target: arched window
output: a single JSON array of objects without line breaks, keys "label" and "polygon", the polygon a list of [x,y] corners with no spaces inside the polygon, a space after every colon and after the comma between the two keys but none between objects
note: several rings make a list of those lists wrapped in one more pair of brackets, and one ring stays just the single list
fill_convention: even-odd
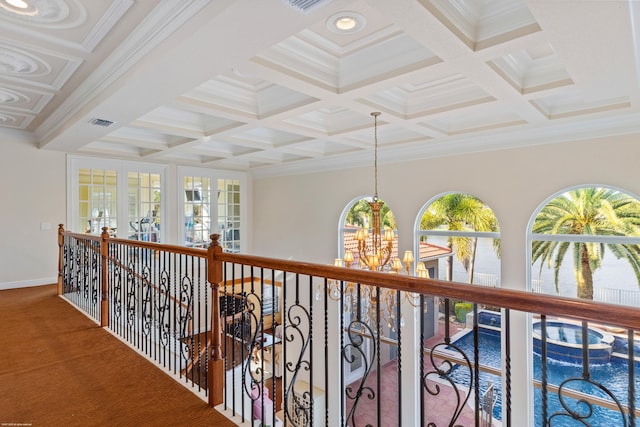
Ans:
[{"label": "arched window", "polygon": [[[543,202],[531,218],[528,226],[529,272],[529,286],[533,292],[626,305],[639,306],[640,299],[640,200],[626,192],[602,186],[591,185],[572,188],[555,194]],[[624,401],[622,390],[629,389],[628,335],[603,325],[558,318],[549,319],[545,316],[534,316],[531,320],[533,362],[532,367],[534,383],[544,377],[550,386],[561,386],[559,390],[543,395],[539,387],[532,385],[536,408],[546,404],[548,419],[543,422],[541,413],[535,412],[535,425],[548,424],[551,417],[569,418],[577,413],[585,425],[621,425],[621,419],[627,416],[614,405],[607,406],[600,404],[613,396]],[[585,411],[572,404],[566,405],[566,397],[575,390],[582,392]],[[543,342],[547,353],[543,359]]]},{"label": "arched window", "polygon": [[546,200],[532,217],[529,227],[529,235],[531,254],[530,287],[534,292],[586,299],[618,304],[640,306],[640,200],[620,190],[598,186],[583,186],[557,193]]},{"label": "arched window", "polygon": [[498,221],[492,209],[475,196],[464,193],[448,193],[437,197],[428,202],[418,216],[417,233],[418,237],[414,250],[417,255],[416,260],[426,263],[431,277],[446,280],[493,286],[500,286],[500,238]]},{"label": "arched window", "polygon": [[[465,193],[448,193],[437,196],[425,204],[415,220],[416,240],[414,250],[418,262],[423,263],[431,278],[479,285],[500,286],[500,231],[498,221],[492,209],[475,196]],[[425,300],[428,310],[421,316],[420,333],[424,340],[424,348],[432,351],[441,343],[450,341],[461,354],[472,358],[475,350],[479,348],[482,353],[478,367],[482,372],[476,380],[483,403],[488,403],[493,419],[502,419],[501,408],[493,403],[502,400],[501,386],[503,379],[500,375],[502,354],[501,347],[501,313],[499,308],[472,303],[467,301],[428,296]],[[429,360],[425,369],[439,370],[433,360]],[[460,384],[465,382],[458,377]],[[473,331],[479,332],[477,338]]]}]

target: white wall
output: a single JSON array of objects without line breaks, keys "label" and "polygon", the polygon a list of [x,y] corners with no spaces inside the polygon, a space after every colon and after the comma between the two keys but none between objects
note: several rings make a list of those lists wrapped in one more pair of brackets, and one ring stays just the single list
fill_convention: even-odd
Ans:
[{"label": "white wall", "polygon": [[[55,283],[57,279],[57,267],[58,257],[57,234],[58,224],[64,223],[66,208],[66,187],[65,154],[37,149],[29,142],[5,139],[1,141],[0,170],[0,242],[0,289],[30,286]],[[51,225],[49,230],[41,230],[42,222]]]}]

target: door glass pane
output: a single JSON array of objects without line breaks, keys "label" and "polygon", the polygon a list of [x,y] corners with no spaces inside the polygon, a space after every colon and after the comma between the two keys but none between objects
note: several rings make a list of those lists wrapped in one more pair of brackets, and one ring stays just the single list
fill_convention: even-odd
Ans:
[{"label": "door glass pane", "polygon": [[128,172],[128,223],[129,229],[128,238],[143,241],[159,242],[161,222],[160,213],[161,199],[160,174],[136,172]]},{"label": "door glass pane", "polygon": [[218,179],[218,225],[221,235],[221,245],[225,251],[236,253],[240,252],[240,234],[241,228],[240,205],[240,181],[229,179]]},{"label": "door glass pane", "polygon": [[103,227],[107,227],[110,234],[114,235],[117,229],[117,191],[116,187],[117,175],[116,171],[99,169],[81,168],[78,172],[78,214],[79,222],[75,228],[79,231],[94,234],[101,234]]},{"label": "door glass pane", "polygon": [[184,241],[186,246],[197,247],[207,247],[211,233],[211,179],[206,177],[200,177],[190,176],[184,178],[184,218],[185,230]]}]

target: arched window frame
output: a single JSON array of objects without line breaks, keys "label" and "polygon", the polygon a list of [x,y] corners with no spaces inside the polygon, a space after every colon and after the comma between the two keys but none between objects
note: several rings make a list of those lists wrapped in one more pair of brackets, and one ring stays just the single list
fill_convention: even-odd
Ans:
[{"label": "arched window frame", "polygon": [[[413,251],[415,259],[414,266],[419,260],[421,236],[451,236],[501,239],[501,232],[454,231],[446,230],[421,230],[421,221],[424,214],[431,205],[437,200],[449,194],[466,194],[475,197],[480,200],[495,213],[491,207],[484,202],[481,198],[469,192],[461,191],[449,191],[447,192],[443,192],[430,198],[422,207],[419,211],[414,224],[414,230],[415,230],[413,246]],[[500,222],[498,218],[498,225]]]},{"label": "arched window frame", "polygon": [[[341,213],[338,224],[338,239],[337,258],[344,259],[344,243],[345,245],[344,236],[345,233],[355,233],[356,230],[346,227],[346,219],[349,212],[354,205],[361,200],[373,201],[373,197],[369,195],[363,195],[352,199],[346,204]],[[398,232],[397,228],[393,229],[395,236],[396,242],[398,239]],[[391,212],[394,212],[391,208]]]},{"label": "arched window frame", "polygon": [[526,275],[526,287],[527,291],[533,292],[532,262],[532,245],[534,240],[547,241],[557,241],[584,242],[610,244],[621,244],[640,245],[640,237],[620,236],[592,235],[585,235],[541,234],[532,232],[533,225],[540,211],[552,200],[563,194],[576,189],[593,187],[614,190],[628,195],[640,200],[640,197],[632,192],[615,186],[599,184],[581,184],[562,189],[551,195],[541,202],[530,217],[527,226],[526,249],[526,259],[527,265],[525,269]]}]

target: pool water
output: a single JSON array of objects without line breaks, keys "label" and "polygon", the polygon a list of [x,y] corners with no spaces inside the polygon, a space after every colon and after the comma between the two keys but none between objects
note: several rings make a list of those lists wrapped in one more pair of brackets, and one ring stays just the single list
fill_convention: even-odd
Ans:
[{"label": "pool water", "polygon": [[[614,357],[610,363],[592,365],[590,369],[592,381],[603,384],[624,405],[628,404],[628,365],[625,359]],[[500,339],[499,332],[480,327],[479,340],[479,358],[483,365],[500,369]],[[551,384],[558,385],[567,379],[573,377],[582,378],[582,366],[566,362],[559,362],[549,359],[547,365],[547,381]],[[621,419],[621,414],[598,406],[594,406],[594,415],[585,420],[592,426],[619,426],[624,425]],[[493,413],[494,418],[500,420],[502,416],[501,412],[502,400],[502,379],[498,376],[487,373],[481,371],[480,376],[481,395],[486,389],[488,381],[493,383],[499,394]],[[473,334],[469,333],[453,343],[458,347],[473,361]],[[610,399],[599,389],[584,382],[571,383],[571,388],[602,398]],[[541,425],[541,412],[542,393],[539,388],[535,388],[534,395],[534,402],[536,410],[535,419],[535,426]],[[548,392],[548,416],[558,411],[563,410],[556,393]],[[469,384],[468,373],[466,369],[455,369],[452,373],[452,380],[465,386]],[[581,426],[586,425],[566,417],[555,417],[553,423],[553,427],[560,427]],[[541,379],[541,359],[538,355],[534,355],[534,378]],[[640,377],[636,375],[635,384],[636,390],[640,391]],[[636,392],[636,407],[640,407],[640,398]],[[580,413],[585,413],[588,409],[583,405]],[[636,370],[640,369],[640,365],[636,361]],[[569,400],[571,405],[575,400]]]},{"label": "pool water", "polygon": [[[579,345],[582,344],[582,328],[578,325],[567,324],[559,322],[548,322],[546,326],[546,335],[548,339],[566,343]],[[588,333],[588,344],[597,344],[601,343],[603,339],[603,335],[589,328]],[[542,324],[538,322],[533,325],[534,332],[541,336]]]}]

